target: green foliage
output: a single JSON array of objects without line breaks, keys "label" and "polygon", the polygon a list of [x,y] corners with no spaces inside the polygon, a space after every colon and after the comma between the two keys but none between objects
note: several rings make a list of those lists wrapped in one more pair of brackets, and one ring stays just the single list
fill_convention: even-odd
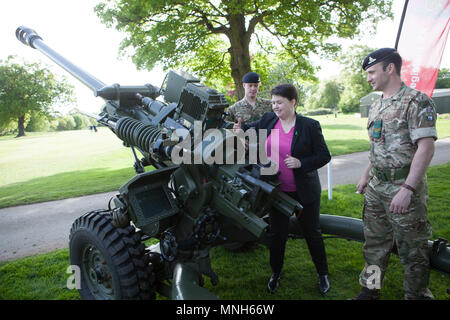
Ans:
[{"label": "green foliage", "polygon": [[26,132],[40,132],[55,131],[76,130],[80,130],[85,129],[92,125],[98,125],[95,120],[81,113],[77,109],[73,109],[66,115],[54,116],[50,116],[46,114],[39,112],[31,112],[29,118],[26,122]]},{"label": "green foliage", "polygon": [[298,74],[295,70],[294,66],[296,62],[293,58],[286,58],[285,60],[281,59],[277,59],[278,61],[272,61],[272,63],[266,63],[264,67],[271,66],[268,69],[261,73],[260,69],[254,68],[260,74],[262,78],[267,79],[262,82],[259,91],[259,96],[270,99],[270,90],[274,87],[279,84],[288,83],[295,85],[298,91],[299,100],[296,105],[300,108],[305,105],[306,95],[306,86],[311,82],[305,82]]},{"label": "green foliage", "polygon": [[446,68],[443,68],[439,70],[438,78],[437,79],[435,88],[437,89],[440,88],[450,88],[450,69]]},{"label": "green foliage", "polygon": [[86,123],[84,118],[79,114],[75,114],[71,116],[73,117],[75,124],[75,129],[77,130],[82,129],[86,127],[87,127],[87,123]]},{"label": "green foliage", "polygon": [[82,113],[77,109],[75,108],[69,112],[69,116],[70,116],[74,119],[75,125],[74,130],[80,130],[88,128],[90,126],[94,125],[98,126],[98,124],[96,120]]},{"label": "green foliage", "polygon": [[46,68],[40,67],[37,63],[17,62],[15,56],[9,56],[6,61],[0,60],[0,82],[2,85],[0,88],[0,127],[8,126],[13,121],[19,121],[19,135],[24,134],[21,124],[23,125],[26,116],[28,116],[32,113],[40,113],[48,115],[53,112],[52,106],[56,104],[63,104],[72,100],[72,93],[73,87],[69,85],[63,80],[58,79]]},{"label": "green foliage", "polygon": [[30,118],[27,124],[26,129],[27,132],[44,132],[49,130],[50,128],[50,122],[45,114],[37,112],[32,112],[30,116]]},{"label": "green foliage", "polygon": [[10,122],[6,122],[0,125],[0,136],[12,134],[17,131],[17,123],[12,122],[14,121],[8,121]]},{"label": "green foliage", "polygon": [[[227,48],[221,38],[217,35],[213,35],[207,39],[208,43],[203,46],[198,48],[197,52],[188,52],[183,57],[178,60],[178,64],[173,66],[175,68],[182,68],[187,67],[188,71],[205,80],[203,82],[207,85],[212,87],[221,92],[226,92],[226,87],[233,81],[228,68],[231,59],[227,53]],[[215,48],[215,50],[211,50],[211,48]]]},{"label": "green foliage", "polygon": [[306,113],[306,115],[311,116],[325,115],[332,114],[333,112],[332,110],[324,108],[320,108],[318,109],[308,110]]},{"label": "green foliage", "polygon": [[74,130],[76,126],[76,123],[74,119],[71,115],[67,115],[69,116],[60,117],[56,119],[58,122],[58,124],[56,128],[57,131],[72,130]]},{"label": "green foliage", "polygon": [[374,49],[366,46],[356,45],[349,48],[350,49],[339,57],[339,61],[345,66],[345,70],[339,78],[340,84],[343,88],[338,105],[339,108],[342,112],[347,113],[359,112],[360,106],[360,99],[371,92],[372,92],[372,88],[366,80],[366,73],[361,67],[361,63],[368,54],[374,51]]},{"label": "green foliage", "polygon": [[305,102],[305,106],[308,111],[319,109],[336,109],[340,98],[340,93],[341,89],[338,83],[334,80],[322,81],[319,85],[314,86],[311,90],[311,94]]},{"label": "green foliage", "polygon": [[265,0],[245,1],[227,0],[214,2],[198,0],[193,1],[131,0],[105,0],[94,8],[98,15],[107,26],[114,27],[127,35],[121,45],[121,53],[130,55],[138,68],[152,69],[158,63],[164,68],[186,69],[212,82],[218,82],[225,86],[229,85],[230,75],[234,82],[238,98],[242,97],[241,79],[243,75],[251,69],[262,71],[263,67],[251,58],[257,55],[274,55],[279,53],[279,49],[273,50],[277,45],[286,56],[291,58],[296,62],[291,67],[306,79],[311,79],[315,70],[306,58],[311,53],[331,54],[337,52],[338,48],[336,44],[324,43],[330,36],[352,37],[359,32],[358,28],[361,23],[375,23],[380,19],[391,16],[391,0],[325,1],[312,0],[306,1],[283,1]]}]

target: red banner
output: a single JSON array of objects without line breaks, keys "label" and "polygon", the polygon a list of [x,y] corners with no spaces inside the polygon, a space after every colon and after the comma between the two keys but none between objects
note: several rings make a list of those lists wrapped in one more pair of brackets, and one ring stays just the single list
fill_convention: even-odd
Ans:
[{"label": "red banner", "polygon": [[449,32],[450,24],[450,0],[409,0],[401,31],[397,49],[403,60],[401,78],[407,85],[423,92],[431,97],[435,86],[442,57],[445,47]]}]

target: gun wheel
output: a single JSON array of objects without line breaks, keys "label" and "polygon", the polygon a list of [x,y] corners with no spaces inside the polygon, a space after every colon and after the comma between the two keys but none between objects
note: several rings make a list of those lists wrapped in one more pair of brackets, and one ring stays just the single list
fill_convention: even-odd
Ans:
[{"label": "gun wheel", "polygon": [[82,299],[96,300],[115,299],[155,299],[155,276],[147,255],[145,255],[145,247],[141,242],[141,238],[132,225],[122,228],[118,228],[113,225],[110,212],[105,210],[99,210],[87,213],[75,220],[70,231],[69,244],[71,264],[79,267],[81,278],[79,292]]}]

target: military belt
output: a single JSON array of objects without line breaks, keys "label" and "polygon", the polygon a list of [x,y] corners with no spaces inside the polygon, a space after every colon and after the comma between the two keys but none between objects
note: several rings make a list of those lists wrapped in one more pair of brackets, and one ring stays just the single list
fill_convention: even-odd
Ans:
[{"label": "military belt", "polygon": [[410,170],[409,166],[406,167],[391,169],[380,169],[375,167],[374,166],[372,171],[375,177],[376,176],[379,180],[384,181],[392,181],[397,180],[406,179],[408,175]]}]

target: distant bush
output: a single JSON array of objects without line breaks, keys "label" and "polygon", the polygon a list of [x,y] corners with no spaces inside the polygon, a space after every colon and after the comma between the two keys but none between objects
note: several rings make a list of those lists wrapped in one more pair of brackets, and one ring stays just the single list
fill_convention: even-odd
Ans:
[{"label": "distant bush", "polygon": [[[49,115],[39,112],[32,113],[25,118],[25,132],[46,132],[72,130],[79,130],[88,129],[91,125],[100,126],[96,120],[77,111],[73,111],[66,115]],[[17,123],[12,121],[8,123],[0,123],[0,136],[16,134],[17,132]]]},{"label": "distant bush", "polygon": [[73,130],[76,128],[76,123],[74,119],[71,115],[66,115],[68,116],[64,116],[56,118],[56,127],[55,129],[56,131]]},{"label": "distant bush", "polygon": [[49,123],[50,131],[78,130],[86,129],[92,125],[97,125],[96,121],[83,114],[76,112],[74,112],[64,116],[60,116],[56,118]]},{"label": "distant bush", "polygon": [[344,113],[352,113],[359,112],[360,102],[360,96],[356,95],[354,92],[348,91],[344,91],[338,104],[339,109]]},{"label": "distant bush", "polygon": [[306,115],[313,116],[320,115],[333,114],[333,110],[329,109],[321,108],[320,109],[310,110],[309,109],[306,113]]},{"label": "distant bush", "polygon": [[341,104],[340,106],[340,110],[344,113],[346,114],[351,113],[359,113],[360,111],[360,105],[355,103],[356,104]]},{"label": "distant bush", "polygon": [[84,115],[79,113],[74,113],[76,114],[72,114],[72,116],[75,122],[75,130],[79,130],[84,129],[92,125],[89,118],[88,117]]}]

